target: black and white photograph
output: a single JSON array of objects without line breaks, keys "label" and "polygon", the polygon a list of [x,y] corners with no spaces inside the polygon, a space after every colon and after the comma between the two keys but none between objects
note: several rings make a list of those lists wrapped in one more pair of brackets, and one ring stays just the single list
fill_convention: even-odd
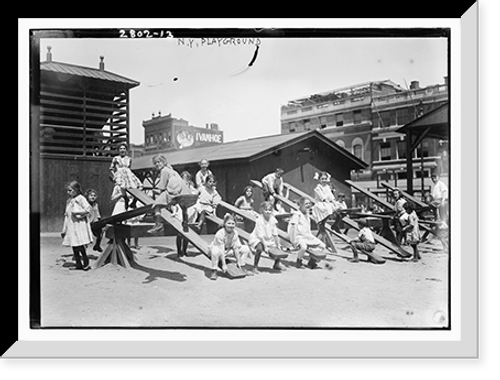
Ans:
[{"label": "black and white photograph", "polygon": [[30,283],[31,328],[100,328],[328,330],[450,330],[453,324],[451,313],[452,214],[451,149],[454,128],[450,120],[452,78],[450,52],[452,34],[449,28],[336,29],[332,28],[170,28],[167,23],[164,28],[62,29],[33,29],[30,42],[30,70],[31,214],[40,247],[30,253],[30,268],[39,268],[39,282]]}]

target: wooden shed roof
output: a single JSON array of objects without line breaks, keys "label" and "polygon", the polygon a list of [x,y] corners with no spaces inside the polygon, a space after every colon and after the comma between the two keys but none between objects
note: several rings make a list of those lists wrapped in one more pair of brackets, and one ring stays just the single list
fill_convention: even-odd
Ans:
[{"label": "wooden shed roof", "polygon": [[136,81],[114,73],[104,70],[66,63],[53,61],[45,61],[40,63],[40,70],[48,72],[77,76],[92,79],[100,80],[122,84],[130,88],[138,86],[141,83]]},{"label": "wooden shed roof", "polygon": [[152,167],[152,157],[157,154],[160,153],[166,157],[169,164],[173,166],[185,164],[186,165],[199,162],[201,158],[205,158],[211,162],[244,160],[251,161],[264,157],[276,151],[308,139],[318,139],[329,146],[338,153],[348,158],[352,165],[351,170],[365,169],[369,165],[353,155],[348,151],[333,142],[318,131],[305,132],[286,134],[282,134],[224,143],[219,145],[186,149],[174,151],[162,152],[156,152],[155,154],[147,155],[134,159],[132,165],[132,170],[140,170],[147,169]]}]

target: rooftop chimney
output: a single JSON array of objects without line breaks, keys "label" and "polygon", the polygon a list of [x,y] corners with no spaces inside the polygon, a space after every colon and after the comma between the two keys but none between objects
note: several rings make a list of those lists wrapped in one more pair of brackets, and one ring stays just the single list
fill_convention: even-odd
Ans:
[{"label": "rooftop chimney", "polygon": [[52,55],[51,51],[52,47],[51,46],[47,46],[47,61],[50,62],[52,61]]},{"label": "rooftop chimney", "polygon": [[410,84],[410,89],[412,90],[416,90],[420,88],[419,83],[419,81],[412,81]]},{"label": "rooftop chimney", "polygon": [[447,85],[448,85],[448,76],[444,76],[444,84]]},{"label": "rooftop chimney", "polygon": [[100,56],[99,69],[100,71],[104,71],[104,56]]}]

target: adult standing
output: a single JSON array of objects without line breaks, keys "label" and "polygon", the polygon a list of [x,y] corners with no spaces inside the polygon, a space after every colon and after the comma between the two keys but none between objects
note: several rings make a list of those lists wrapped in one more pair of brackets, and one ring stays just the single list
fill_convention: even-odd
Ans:
[{"label": "adult standing", "polygon": [[431,190],[431,195],[432,199],[431,204],[436,208],[437,212],[437,220],[447,222],[448,218],[448,187],[441,181],[438,173],[434,172],[431,176],[431,179],[433,183]]}]

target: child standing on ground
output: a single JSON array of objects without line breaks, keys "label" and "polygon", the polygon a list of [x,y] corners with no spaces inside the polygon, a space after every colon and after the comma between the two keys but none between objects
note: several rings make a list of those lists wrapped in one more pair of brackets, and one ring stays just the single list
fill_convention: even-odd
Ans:
[{"label": "child standing on ground", "polygon": [[353,258],[348,260],[355,263],[359,262],[359,251],[364,252],[362,251],[371,252],[374,250],[376,245],[375,240],[373,234],[371,230],[368,226],[366,219],[363,218],[358,220],[358,226],[360,229],[356,238],[349,241],[349,245],[350,245],[353,252]]},{"label": "child standing on ground", "polygon": [[313,178],[319,181],[314,190],[315,203],[312,209],[312,217],[318,224],[318,228],[323,231],[325,224],[328,218],[334,214],[338,208],[336,200],[330,186],[330,174],[326,172],[319,173],[316,173]]},{"label": "child standing on ground", "polygon": [[211,215],[215,214],[216,209],[218,205],[222,199],[220,195],[216,189],[216,178],[212,175],[208,175],[204,184],[200,189],[200,192],[196,206],[196,209],[199,215],[199,218],[197,223],[197,227],[200,232],[205,220],[206,214]]},{"label": "child standing on ground", "polygon": [[[186,255],[188,244],[189,246],[189,241],[179,234],[176,239],[177,252],[179,257]],[[191,174],[187,171],[181,172],[181,177],[184,181],[189,190],[193,194],[199,194],[199,192],[194,185]],[[198,214],[195,205],[187,208],[187,223],[192,224],[196,221]],[[178,219],[182,221],[183,220],[181,207],[177,204],[174,212],[174,216]]]},{"label": "child standing on ground", "polygon": [[395,201],[394,206],[395,211],[394,222],[394,226],[396,233],[396,237],[398,244],[402,244],[405,239],[405,234],[402,229],[403,226],[401,225],[400,218],[404,215],[405,211],[404,205],[405,205],[407,201],[403,196],[400,190],[396,188],[393,191],[393,197]]},{"label": "child standing on ground", "polygon": [[98,203],[97,202],[97,193],[94,189],[90,189],[86,191],[85,196],[87,200],[91,207],[89,215],[89,221],[93,235],[97,238],[93,248],[94,251],[102,252],[102,248],[100,246],[102,239],[103,232],[101,228],[94,228],[93,224],[101,219],[101,217]]},{"label": "child standing on ground", "polygon": [[406,238],[406,242],[412,247],[413,251],[413,256],[412,261],[418,261],[421,259],[420,254],[418,249],[418,245],[420,242],[420,232],[418,223],[419,219],[415,211],[415,207],[413,203],[409,201],[404,204],[405,213],[400,217],[400,222],[402,226],[402,230]]},{"label": "child standing on ground", "polygon": [[230,214],[225,214],[223,222],[223,227],[216,233],[212,242],[209,246],[209,251],[212,264],[212,270],[210,278],[212,280],[217,280],[217,272],[219,263],[220,261],[224,274],[227,270],[227,265],[225,260],[226,256],[233,254],[236,258],[238,268],[242,268],[246,260],[251,254],[250,250],[247,246],[242,244],[240,240],[237,232],[235,229],[236,223],[234,217]]},{"label": "child standing on ground", "polygon": [[[126,212],[131,210],[131,208],[127,208],[126,203],[127,196],[123,194],[122,189],[117,185],[115,185],[111,197],[111,201],[114,202],[114,205],[111,216]],[[139,238],[134,236],[134,244],[131,248],[137,248],[139,245]],[[138,218],[132,218],[127,221],[130,223],[138,222]],[[130,246],[130,239],[127,239],[127,242]]]},{"label": "child standing on ground", "polygon": [[66,203],[63,228],[61,234],[63,240],[62,245],[72,247],[74,258],[76,265],[76,269],[82,269],[86,271],[90,269],[89,260],[86,253],[86,245],[92,243],[92,233],[88,217],[91,210],[91,206],[82,194],[81,186],[77,181],[73,181],[68,184],[66,188],[68,195],[68,199]]},{"label": "child standing on ground", "polygon": [[[318,238],[312,234],[310,226],[311,222],[309,214],[309,211],[311,207],[311,203],[308,198],[302,197],[299,201],[299,210],[294,211],[288,225],[287,231],[291,242],[293,246],[298,248],[296,267],[301,269],[302,265],[302,259],[307,249],[325,249],[326,247],[324,243]],[[316,262],[311,258],[307,266],[312,269],[317,267]]]},{"label": "child standing on ground", "polygon": [[[273,215],[273,207],[271,202],[265,201],[260,205],[260,214],[257,218],[254,229],[250,235],[248,243],[251,248],[255,253],[254,258],[254,265],[253,272],[257,273],[258,269],[258,265],[262,252],[269,253],[270,250],[276,249],[281,250],[280,246],[278,233],[277,220]],[[273,269],[277,270],[281,270],[279,259],[278,257],[273,265]]]},{"label": "child standing on ground", "polygon": [[[142,189],[142,184],[140,181],[130,169],[132,160],[127,154],[127,145],[122,143],[119,147],[119,155],[114,157],[110,166],[110,170],[114,183],[119,186],[123,194],[123,198],[125,202],[125,207],[127,210],[129,205],[128,203],[129,201],[125,191],[125,189],[130,188],[135,188]],[[131,204],[132,207],[135,207],[135,199]]]},{"label": "child standing on ground", "polygon": [[196,173],[195,178],[195,184],[198,189],[202,188],[206,181],[206,179],[209,175],[213,175],[213,174],[209,168],[210,163],[207,159],[203,159],[199,162],[200,170]]}]

